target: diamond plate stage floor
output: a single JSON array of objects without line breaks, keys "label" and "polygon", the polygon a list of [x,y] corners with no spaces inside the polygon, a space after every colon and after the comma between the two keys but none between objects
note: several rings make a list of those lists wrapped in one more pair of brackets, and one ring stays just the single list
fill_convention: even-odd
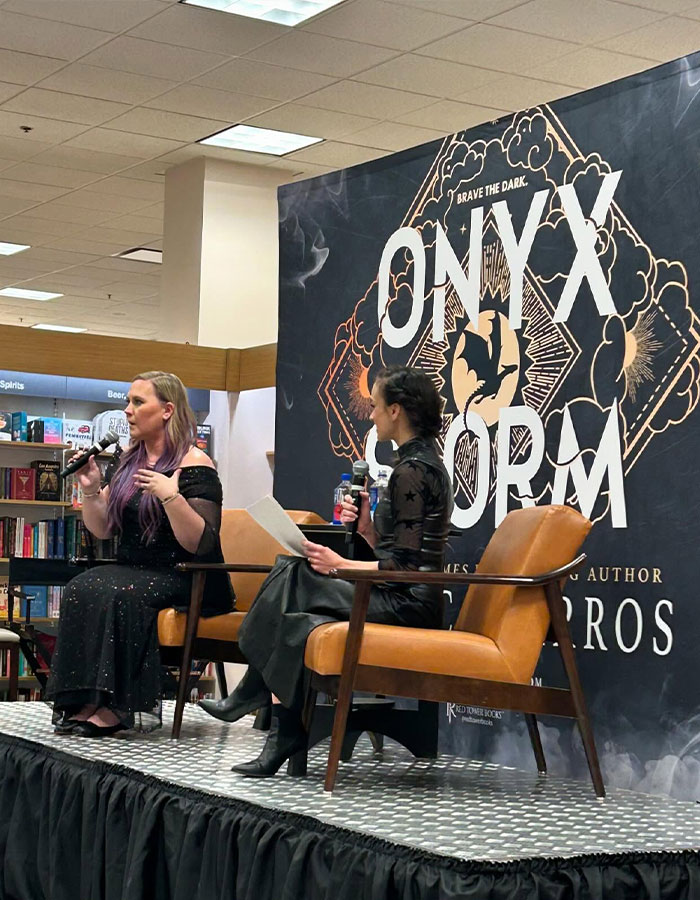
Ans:
[{"label": "diamond plate stage floor", "polygon": [[[336,790],[331,796],[322,790],[328,742],[310,752],[307,778],[291,778],[281,773],[269,780],[246,779],[229,772],[232,764],[257,756],[266,735],[253,729],[251,716],[231,726],[219,723],[194,706],[187,708],[180,742],[169,739],[173,704],[164,704],[164,729],[151,735],[123,734],[100,740],[53,735],[50,706],[40,703],[0,703],[0,752],[30,750],[33,765],[44,755],[47,765],[77,766],[82,775],[109,775],[201,803],[244,811],[268,823],[270,812],[281,815],[294,832],[338,839],[346,852],[348,845],[389,854],[465,877],[488,873],[492,892],[472,896],[501,896],[493,879],[500,873],[527,873],[536,868],[546,883],[546,873],[577,872],[586,884],[587,896],[617,896],[607,891],[597,894],[588,871],[613,869],[623,881],[636,878],[636,867],[645,866],[639,889],[619,896],[700,897],[700,804],[612,789],[605,800],[597,800],[589,784],[486,763],[443,756],[434,761],[418,760],[390,741],[381,755],[375,754],[363,736],[352,760],[341,764]],[[232,892],[207,897],[267,897],[264,890],[243,893],[239,882]],[[6,885],[0,899],[34,900],[34,896],[13,894]],[[326,897],[321,888],[308,885],[308,892],[286,896]],[[0,821],[8,809],[7,789],[0,796]],[[575,896],[570,877],[565,878],[569,889],[551,896]],[[661,884],[670,868],[679,868],[671,883]],[[438,891],[425,894],[431,898],[461,896]],[[374,897],[374,893],[354,892],[354,897]],[[667,869],[665,876],[654,871],[655,864]],[[550,896],[540,883],[538,897]],[[134,898],[142,895],[127,893],[114,896]],[[181,896],[160,891],[152,896]],[[64,896],[55,891],[40,898]]]}]

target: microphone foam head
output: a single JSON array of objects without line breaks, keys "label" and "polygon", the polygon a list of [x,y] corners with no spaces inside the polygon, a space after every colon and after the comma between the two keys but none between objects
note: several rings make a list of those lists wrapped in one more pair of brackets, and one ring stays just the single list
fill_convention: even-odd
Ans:
[{"label": "microphone foam head", "polygon": [[100,442],[100,443],[104,448],[110,445],[115,443],[119,443],[120,439],[118,434],[111,430],[107,431]]},{"label": "microphone foam head", "polygon": [[369,471],[369,464],[364,460],[359,460],[354,463],[352,468],[353,476],[366,477]]}]

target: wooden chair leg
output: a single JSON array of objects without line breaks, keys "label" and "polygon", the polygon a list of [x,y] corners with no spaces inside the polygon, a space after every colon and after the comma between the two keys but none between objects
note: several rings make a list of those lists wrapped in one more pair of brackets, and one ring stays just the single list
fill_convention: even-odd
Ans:
[{"label": "wooden chair leg", "polygon": [[8,697],[9,701],[16,701],[18,698],[18,682],[19,660],[19,645],[12,645],[9,650],[9,674]]},{"label": "wooden chair leg", "polygon": [[577,668],[573,646],[567,622],[560,588],[557,583],[550,583],[545,586],[552,624],[570,687],[573,702],[589,769],[596,795],[600,798],[605,797],[605,790],[602,777],[591,724]]},{"label": "wooden chair leg", "polygon": [[332,733],[324,787],[325,791],[331,792],[335,784],[352,698],[353,685],[357,667],[370,595],[370,584],[366,582],[356,582],[355,593],[347,635]]},{"label": "wooden chair leg", "polygon": [[222,699],[229,695],[228,694],[227,684],[224,663],[219,661],[215,662],[215,671],[220,692]]},{"label": "wooden chair leg", "polygon": [[538,773],[543,774],[547,772],[546,762],[542,745],[536,717],[534,714],[524,713],[530,739],[533,749],[536,761]]},{"label": "wooden chair leg", "polygon": [[176,704],[171,738],[179,739],[181,728],[193,654],[193,649],[199,621],[206,575],[206,571],[198,571],[193,574],[190,607],[188,612],[185,639],[182,652]]}]

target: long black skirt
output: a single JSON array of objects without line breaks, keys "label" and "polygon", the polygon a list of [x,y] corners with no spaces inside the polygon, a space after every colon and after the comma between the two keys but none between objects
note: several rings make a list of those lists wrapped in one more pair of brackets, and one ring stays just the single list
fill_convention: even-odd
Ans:
[{"label": "long black skirt", "polygon": [[126,726],[147,732],[160,725],[161,671],[157,631],[157,618],[159,610],[173,606],[188,606],[191,579],[186,574],[167,569],[147,569],[124,565],[105,565],[90,569],[73,578],[66,587],[61,605],[58,635],[46,695],[54,701],[54,719],[61,714],[70,714],[89,704],[110,707]]},{"label": "long black skirt", "polygon": [[[326,623],[349,620],[355,588],[353,583],[317,574],[304,558],[279,556],[273,569],[264,582],[239,631],[239,647],[252,667],[261,674],[267,686],[287,708],[302,709],[305,693],[304,653],[308,636],[314,628]],[[372,623],[434,628],[441,626],[439,603],[418,600],[407,593],[373,585],[366,620]]]}]

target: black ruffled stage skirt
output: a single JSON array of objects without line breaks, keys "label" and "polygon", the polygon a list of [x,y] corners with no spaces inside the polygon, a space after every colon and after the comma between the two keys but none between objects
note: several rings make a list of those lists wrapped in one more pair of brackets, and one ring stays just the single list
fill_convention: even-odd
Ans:
[{"label": "black ruffled stage skirt", "polygon": [[[317,574],[304,558],[279,556],[273,569],[264,582],[239,631],[239,646],[251,666],[259,671],[269,689],[287,708],[302,709],[305,693],[304,653],[308,636],[314,628],[326,623],[349,620],[355,588],[353,583]],[[374,623],[433,628],[441,627],[441,611],[439,603],[418,599],[406,592],[385,587],[372,586],[366,621]]]}]

